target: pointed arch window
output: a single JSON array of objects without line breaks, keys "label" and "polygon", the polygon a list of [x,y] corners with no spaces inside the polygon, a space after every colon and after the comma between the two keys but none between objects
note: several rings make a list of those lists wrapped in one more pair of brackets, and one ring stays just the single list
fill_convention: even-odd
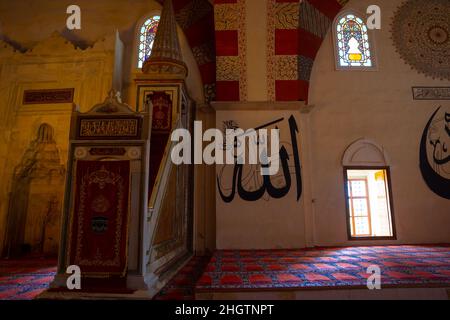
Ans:
[{"label": "pointed arch window", "polygon": [[353,13],[348,13],[338,17],[336,21],[334,30],[335,34],[335,48],[337,64],[337,69],[369,69],[374,67],[373,47],[369,38],[369,32],[367,27],[363,20]]},{"label": "pointed arch window", "polygon": [[139,32],[138,59],[138,63],[137,67],[142,68],[144,61],[150,56],[160,19],[160,15],[155,15],[150,18],[146,19],[142,25]]}]

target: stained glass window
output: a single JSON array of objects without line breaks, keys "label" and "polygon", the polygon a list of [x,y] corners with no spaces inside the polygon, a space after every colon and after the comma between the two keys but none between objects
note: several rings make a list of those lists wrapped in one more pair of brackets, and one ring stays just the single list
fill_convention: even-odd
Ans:
[{"label": "stained glass window", "polygon": [[138,68],[142,68],[144,61],[150,56],[152,48],[155,38],[157,30],[158,25],[160,20],[160,16],[154,16],[151,18],[147,19],[141,27],[140,32],[139,38],[138,57]]},{"label": "stained glass window", "polygon": [[338,63],[339,67],[372,67],[373,65],[367,26],[365,24],[362,19],[352,14],[348,14],[339,19],[336,26],[337,54]]}]

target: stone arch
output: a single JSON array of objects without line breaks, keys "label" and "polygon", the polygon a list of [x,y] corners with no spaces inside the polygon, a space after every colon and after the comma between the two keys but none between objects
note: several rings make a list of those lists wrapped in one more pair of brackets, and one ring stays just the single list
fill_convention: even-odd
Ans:
[{"label": "stone arch", "polygon": [[[293,41],[298,42],[297,67],[302,69],[297,79],[280,81],[275,86],[277,91],[282,93],[275,95],[275,100],[282,101],[297,100],[308,101],[308,94],[311,71],[316,55],[319,50],[324,39],[331,27],[334,19],[349,0],[305,0],[300,3],[299,16],[300,23],[298,27],[297,38]],[[215,36],[214,13],[214,8],[209,0],[173,0],[174,9],[177,22],[185,34],[199,68],[205,93],[205,98],[207,102],[215,100],[216,74],[216,56],[215,49],[217,45]],[[156,0],[163,5],[164,0]]]},{"label": "stone arch", "polygon": [[342,160],[342,165],[345,167],[386,167],[390,165],[389,159],[383,147],[373,141],[369,139],[361,138],[351,144],[345,151]]},{"label": "stone arch", "polygon": [[333,22],[336,17],[349,0],[305,0],[301,2],[299,12],[299,23],[298,30],[299,38],[298,61],[299,76],[298,83],[298,95],[297,99],[308,102],[309,94],[309,85],[311,76],[311,72],[318,52],[327,34],[333,26]]},{"label": "stone arch", "polygon": [[62,192],[65,176],[65,168],[60,162],[59,152],[53,135],[54,131],[53,127],[46,123],[42,123],[37,130],[36,138],[32,141],[22,157],[21,161],[16,167],[13,174],[13,180],[10,194],[5,237],[3,252],[3,256],[14,257],[27,253],[31,253],[56,256],[58,250],[60,221],[63,196]]},{"label": "stone arch", "polygon": [[53,137],[54,131],[52,126],[46,123],[42,123],[38,129],[38,133],[37,135],[36,142],[41,143],[54,143],[54,139]]},{"label": "stone arch", "polygon": [[[267,95],[269,101],[304,101],[308,103],[311,74],[317,54],[323,42],[329,31],[336,16],[348,2],[348,0],[267,0],[267,71]],[[216,47],[225,46],[230,46],[218,37]],[[224,40],[230,38],[223,36]]]}]

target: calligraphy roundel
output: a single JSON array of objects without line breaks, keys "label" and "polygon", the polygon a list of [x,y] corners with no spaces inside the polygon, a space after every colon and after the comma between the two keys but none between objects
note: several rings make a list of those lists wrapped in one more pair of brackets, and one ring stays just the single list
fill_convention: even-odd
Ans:
[{"label": "calligraphy roundel", "polygon": [[420,166],[423,177],[430,189],[437,194],[442,197],[450,200],[450,110],[447,111],[440,107],[434,113],[429,120],[423,132],[420,148]]},{"label": "calligraphy roundel", "polygon": [[397,50],[401,56],[411,67],[424,74],[434,78],[445,79],[450,79],[450,0],[409,0],[400,6],[394,16],[392,27],[392,37]]}]

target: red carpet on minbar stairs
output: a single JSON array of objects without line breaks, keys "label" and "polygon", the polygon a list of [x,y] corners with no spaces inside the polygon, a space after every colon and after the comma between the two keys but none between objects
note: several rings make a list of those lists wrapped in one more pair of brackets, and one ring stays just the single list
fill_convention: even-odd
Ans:
[{"label": "red carpet on minbar stairs", "polygon": [[366,288],[368,276],[367,269],[371,265],[379,266],[381,270],[381,282],[383,287],[450,287],[450,246],[446,245],[438,246],[386,246],[331,248],[325,248],[309,250],[290,250],[230,251],[217,251],[213,256],[204,273],[197,283],[196,292],[244,291],[249,290],[276,290],[356,288]]},{"label": "red carpet on minbar stairs", "polygon": [[197,281],[200,277],[204,271],[207,264],[211,257],[194,257],[182,268],[157,295],[154,299],[157,300],[195,300],[195,285]]},{"label": "red carpet on minbar stairs", "polygon": [[56,259],[38,259],[0,260],[0,300],[29,300],[33,299],[48,288],[56,273],[56,267],[57,263]]}]

